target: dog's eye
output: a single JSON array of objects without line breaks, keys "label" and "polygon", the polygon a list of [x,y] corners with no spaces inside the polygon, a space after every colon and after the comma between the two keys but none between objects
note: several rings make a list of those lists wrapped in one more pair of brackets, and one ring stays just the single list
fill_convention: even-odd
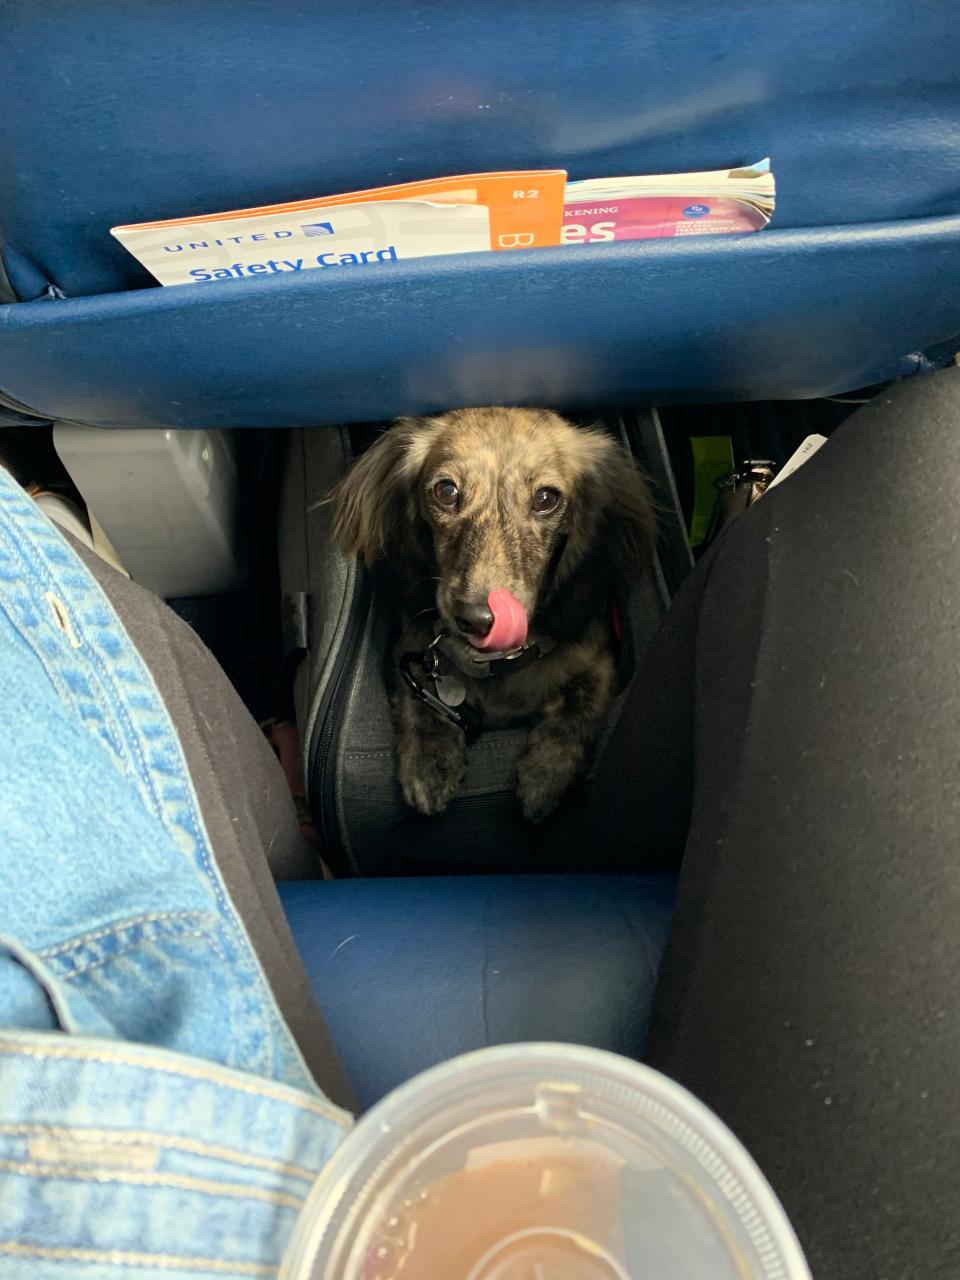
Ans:
[{"label": "dog's eye", "polygon": [[460,492],[457,486],[452,480],[446,479],[437,482],[434,486],[433,492],[435,497],[439,504],[445,507],[452,507],[456,505],[460,496]]},{"label": "dog's eye", "polygon": [[534,492],[531,507],[534,514],[548,514],[556,510],[559,504],[561,495],[558,490],[551,487],[542,487]]}]

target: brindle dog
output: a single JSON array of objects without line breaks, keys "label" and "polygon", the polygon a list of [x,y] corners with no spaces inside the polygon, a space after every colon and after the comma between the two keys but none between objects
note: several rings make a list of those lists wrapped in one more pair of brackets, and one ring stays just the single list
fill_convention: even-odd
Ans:
[{"label": "brindle dog", "polygon": [[[578,428],[546,409],[470,408],[435,417],[400,420],[360,458],[334,492],[334,528],[343,549],[372,563],[384,556],[404,625],[396,653],[422,652],[442,630],[445,659],[466,692],[466,705],[480,712],[485,729],[529,721],[528,743],[518,767],[518,794],[527,819],[544,819],[585,766],[604,723],[614,691],[615,659],[609,607],[617,578],[625,580],[645,569],[651,557],[654,523],[647,487],[631,458],[600,430]],[[465,732],[420,700],[399,680],[392,699],[399,778],[406,801],[423,814],[440,814],[455,795],[465,770]],[[492,655],[496,674],[482,680],[470,677],[492,634],[520,638],[526,630],[524,610],[530,623],[526,638],[543,655],[515,666]],[[495,616],[494,604],[507,600],[511,622]]]}]

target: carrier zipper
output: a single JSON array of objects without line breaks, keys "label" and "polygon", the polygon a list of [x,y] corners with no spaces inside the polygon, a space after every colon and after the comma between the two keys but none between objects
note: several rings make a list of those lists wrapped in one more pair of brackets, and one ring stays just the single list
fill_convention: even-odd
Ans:
[{"label": "carrier zipper", "polygon": [[[311,738],[309,802],[318,825],[323,855],[342,855],[344,851],[336,810],[336,779],[335,758],[342,722],[342,712],[346,679],[357,645],[368,605],[370,591],[369,574],[359,563],[348,615],[332,671],[317,713]],[[352,869],[359,873],[352,856],[348,855]]]}]

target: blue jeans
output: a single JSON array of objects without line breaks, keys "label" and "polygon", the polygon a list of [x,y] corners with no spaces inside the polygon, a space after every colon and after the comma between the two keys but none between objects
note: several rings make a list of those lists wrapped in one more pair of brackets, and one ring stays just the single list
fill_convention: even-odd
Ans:
[{"label": "blue jeans", "polygon": [[0,1276],[97,1280],[127,1271],[138,1279],[272,1276],[312,1180],[350,1125],[350,1117],[322,1097],[286,1027],[215,863],[178,739],[150,674],[99,587],[62,537],[0,468],[0,786]]}]

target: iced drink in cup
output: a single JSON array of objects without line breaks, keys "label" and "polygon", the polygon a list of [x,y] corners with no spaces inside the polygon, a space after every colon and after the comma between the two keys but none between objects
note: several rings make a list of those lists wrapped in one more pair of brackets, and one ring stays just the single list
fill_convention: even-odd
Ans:
[{"label": "iced drink in cup", "polygon": [[563,1045],[529,1044],[482,1050],[430,1070],[397,1090],[364,1117],[324,1170],[306,1203],[281,1269],[281,1280],[810,1280],[803,1256],[782,1208],[756,1165],[727,1128],[693,1096],[655,1071],[609,1053]]}]

